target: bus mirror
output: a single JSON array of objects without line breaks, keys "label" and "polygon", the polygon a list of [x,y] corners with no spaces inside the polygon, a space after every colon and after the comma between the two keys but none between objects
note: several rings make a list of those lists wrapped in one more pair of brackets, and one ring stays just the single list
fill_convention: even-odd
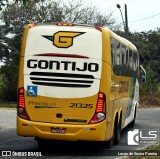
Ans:
[{"label": "bus mirror", "polygon": [[146,72],[144,68],[140,65],[140,81],[142,82],[146,82]]},{"label": "bus mirror", "polygon": [[141,80],[141,82],[146,82],[146,76],[144,75],[142,75]]}]

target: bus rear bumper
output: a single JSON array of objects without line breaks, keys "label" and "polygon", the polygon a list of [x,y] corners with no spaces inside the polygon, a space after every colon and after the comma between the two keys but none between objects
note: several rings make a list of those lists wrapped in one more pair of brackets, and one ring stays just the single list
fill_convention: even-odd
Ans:
[{"label": "bus rear bumper", "polygon": [[[101,122],[96,124],[86,125],[78,125],[60,124],[46,123],[36,122],[25,120],[21,118],[17,117],[17,135],[21,136],[30,137],[35,137],[45,139],[57,140],[76,141],[102,141],[106,140],[106,122],[105,120]],[[66,130],[66,132],[62,134],[63,133],[55,133],[51,132],[52,127],[53,128],[61,128]]]}]

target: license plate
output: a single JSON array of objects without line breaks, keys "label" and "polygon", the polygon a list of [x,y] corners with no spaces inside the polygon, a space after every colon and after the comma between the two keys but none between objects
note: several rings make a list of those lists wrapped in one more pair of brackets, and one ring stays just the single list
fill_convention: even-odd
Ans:
[{"label": "license plate", "polygon": [[66,132],[66,128],[59,128],[55,127],[57,128],[51,128],[51,132],[54,133],[65,134]]}]

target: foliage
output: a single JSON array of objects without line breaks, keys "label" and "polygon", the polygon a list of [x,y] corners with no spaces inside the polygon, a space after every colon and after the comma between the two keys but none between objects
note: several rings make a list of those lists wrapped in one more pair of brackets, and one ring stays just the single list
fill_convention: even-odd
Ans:
[{"label": "foliage", "polygon": [[8,60],[8,62],[4,65],[6,66],[2,66],[0,70],[1,79],[0,80],[0,99],[4,99],[8,101],[15,101],[16,99],[16,95],[17,95],[16,91],[17,87],[17,83],[18,67],[18,56],[16,55],[13,56],[15,57],[9,56],[12,57],[12,60]]},{"label": "foliage", "polygon": [[[160,104],[159,100],[157,100],[156,96],[160,96],[157,94],[160,94],[159,87],[160,89],[160,51],[160,29],[156,29],[158,30],[151,31],[151,30],[147,32],[135,33],[130,37],[133,42],[134,40],[134,42],[137,47],[139,51],[140,57],[140,64],[143,65],[146,70],[147,76],[147,82],[145,83],[141,83],[140,90],[140,95],[143,96],[148,96],[148,101],[154,99],[155,103],[159,103]],[[153,101],[152,103],[154,103]]]},{"label": "foliage", "polygon": [[137,38],[133,41],[135,41],[135,45],[136,44],[140,54],[141,59],[141,63],[145,66],[144,67],[148,69],[150,67],[151,70],[152,68],[153,73],[152,77],[150,79],[148,78],[153,83],[157,82],[156,83],[160,82],[160,75],[159,77],[160,71],[160,37],[160,29],[158,29],[154,31],[143,32],[134,34],[134,36]]},{"label": "foliage", "polygon": [[[9,0],[0,0],[0,10],[2,10],[9,2]],[[24,4],[24,5],[30,0],[15,0],[15,2],[20,2]]]},{"label": "foliage", "polygon": [[29,23],[52,22],[68,22],[85,24],[92,25],[96,24],[102,26],[106,25],[109,27],[113,27],[115,23],[115,21],[113,17],[112,16],[112,12],[105,14],[97,10],[95,6],[86,6],[84,2],[81,0],[76,0],[78,1],[72,0],[67,1],[59,0],[38,0],[34,1],[32,0],[28,0],[25,5],[22,5],[22,3],[14,3],[8,4],[6,8],[2,11],[2,19],[11,34],[21,35],[23,29],[25,25]]},{"label": "foliage", "polygon": [[147,106],[145,105],[152,106],[160,106],[160,44],[160,29],[157,29],[157,30],[145,32],[137,33],[132,34],[130,38],[133,40],[137,47],[139,51],[140,57],[140,61],[141,65],[143,65],[146,70],[147,75],[147,79],[146,83],[141,83],[140,88],[140,97],[141,95],[140,102],[141,106]]},{"label": "foliage", "polygon": [[149,65],[147,65],[146,70],[147,75],[147,79],[146,83],[141,83],[140,88],[140,97],[141,95],[140,102],[141,106],[152,106],[150,105],[155,106],[160,106],[160,85],[158,81],[157,83],[157,79],[155,79],[156,72],[153,71],[151,66]]}]

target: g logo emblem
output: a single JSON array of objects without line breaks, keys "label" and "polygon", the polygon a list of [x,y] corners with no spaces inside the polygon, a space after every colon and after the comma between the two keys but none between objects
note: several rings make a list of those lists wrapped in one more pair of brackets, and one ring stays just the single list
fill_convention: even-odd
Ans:
[{"label": "g logo emblem", "polygon": [[47,38],[47,39],[52,41],[54,46],[58,47],[59,48],[68,48],[72,46],[73,44],[73,38],[74,38],[80,35],[86,33],[84,32],[75,32],[69,31],[71,32],[65,31],[58,31],[60,32],[56,32],[53,36],[42,36],[46,38]]},{"label": "g logo emblem", "polygon": [[63,48],[67,48],[73,45],[73,38],[74,38],[84,33],[82,32],[67,32],[62,31],[58,32],[54,34],[54,38],[53,45],[57,46],[55,47]]}]

